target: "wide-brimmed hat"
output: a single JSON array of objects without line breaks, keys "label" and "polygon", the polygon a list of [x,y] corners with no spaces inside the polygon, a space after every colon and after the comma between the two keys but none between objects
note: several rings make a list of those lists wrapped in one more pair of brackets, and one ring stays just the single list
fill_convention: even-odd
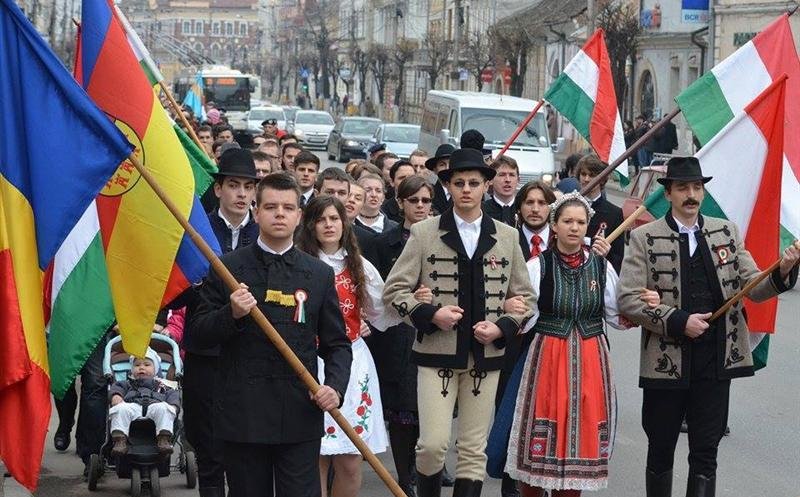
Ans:
[{"label": "wide-brimmed hat", "polygon": [[701,167],[697,158],[693,157],[671,157],[666,164],[667,168],[666,177],[656,179],[661,185],[666,185],[674,181],[690,182],[701,181],[704,183],[711,181],[712,177],[707,177],[702,175]]},{"label": "wide-brimmed hat", "polygon": [[385,150],[386,150],[386,144],[384,143],[377,143],[371,146],[370,146],[368,150],[369,154],[374,154],[380,151]]},{"label": "wide-brimmed hat", "polygon": [[236,177],[259,180],[261,178],[257,177],[255,164],[252,157],[252,153],[249,150],[234,148],[223,152],[219,159],[218,168],[218,172],[214,173],[214,177]]},{"label": "wide-brimmed hat", "polygon": [[485,164],[482,153],[478,150],[467,148],[454,150],[450,157],[448,169],[443,170],[438,173],[439,178],[444,182],[448,182],[453,174],[460,171],[478,171],[484,176],[486,180],[490,180],[494,178],[496,171]]},{"label": "wide-brimmed hat", "polygon": [[439,160],[446,159],[450,158],[451,154],[454,152],[455,148],[452,144],[441,144],[437,149],[434,156],[426,160],[425,167],[430,170],[434,169]]},{"label": "wide-brimmed hat", "polygon": [[485,138],[483,134],[477,130],[473,129],[469,129],[462,134],[460,140],[460,148],[470,148],[478,150],[485,156],[492,154],[492,149],[485,148]]}]

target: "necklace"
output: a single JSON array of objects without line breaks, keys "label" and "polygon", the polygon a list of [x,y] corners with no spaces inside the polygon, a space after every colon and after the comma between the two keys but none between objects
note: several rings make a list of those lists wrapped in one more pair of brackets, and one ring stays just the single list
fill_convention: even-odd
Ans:
[{"label": "necklace", "polygon": [[360,214],[360,217],[364,219],[376,219],[381,215],[380,211],[379,213],[373,216],[369,216],[364,214]]}]

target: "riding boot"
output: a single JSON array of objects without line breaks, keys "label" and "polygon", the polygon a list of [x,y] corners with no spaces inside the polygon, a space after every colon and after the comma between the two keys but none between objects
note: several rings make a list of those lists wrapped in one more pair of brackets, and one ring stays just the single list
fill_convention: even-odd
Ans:
[{"label": "riding boot", "polygon": [[648,469],[646,472],[646,497],[671,497],[672,493],[673,470],[668,470],[659,474],[658,474]]},{"label": "riding boot", "polygon": [[217,487],[199,487],[199,493],[200,497],[225,497],[224,489]]},{"label": "riding boot", "polygon": [[545,491],[543,488],[530,486],[521,482],[519,485],[520,495],[523,497],[545,497]]},{"label": "riding boot", "polygon": [[453,487],[455,482],[455,480],[450,474],[447,469],[446,464],[445,464],[443,468],[442,482],[442,486],[445,487]]},{"label": "riding boot", "polygon": [[520,493],[517,486],[517,482],[510,477],[506,472],[503,475],[501,486],[501,497],[520,497]]},{"label": "riding boot", "polygon": [[443,469],[438,472],[430,476],[417,472],[417,493],[418,497],[441,497],[442,479]]},{"label": "riding boot", "polygon": [[482,486],[482,481],[457,478],[454,482],[453,493],[453,497],[480,497]]},{"label": "riding boot", "polygon": [[715,497],[715,476],[709,477],[701,475],[690,475],[687,484],[686,497]]}]

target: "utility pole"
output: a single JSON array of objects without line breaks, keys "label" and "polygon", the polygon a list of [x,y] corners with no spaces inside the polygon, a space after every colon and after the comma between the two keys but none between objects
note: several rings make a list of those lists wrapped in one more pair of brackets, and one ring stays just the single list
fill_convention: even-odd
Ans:
[{"label": "utility pole", "polygon": [[453,20],[454,26],[454,36],[453,59],[455,72],[458,73],[458,88],[461,89],[460,72],[459,61],[460,57],[462,16],[462,0],[455,0]]}]

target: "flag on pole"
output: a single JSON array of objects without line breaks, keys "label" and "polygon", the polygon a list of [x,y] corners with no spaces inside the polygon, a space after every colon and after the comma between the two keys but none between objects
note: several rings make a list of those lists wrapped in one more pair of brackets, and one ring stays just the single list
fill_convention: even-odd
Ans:
[{"label": "flag on pole", "polygon": [[[43,272],[80,216],[132,148],[124,136],[93,103],[71,77],[41,37],[12,0],[0,0],[0,57],[5,69],[0,85],[0,118],[3,128],[0,138],[0,421],[0,457],[14,478],[31,491],[36,488],[50,413],[50,383],[42,301],[44,288]],[[47,116],[49,125],[44,129],[41,125],[42,116]]]},{"label": "flag on pole", "polygon": [[200,74],[195,75],[195,83],[191,86],[184,99],[183,104],[189,107],[193,110],[195,116],[197,116],[201,121],[205,119],[205,114],[203,102],[203,95],[204,87],[203,80]]},{"label": "flag on pole", "polygon": [[[626,149],[608,53],[603,30],[598,29],[565,68],[544,95],[544,99],[563,115],[590,144],[601,160],[610,163],[623,154]],[[615,170],[621,183],[625,186],[629,182],[627,161],[623,161]]]},{"label": "flag on pole", "polygon": [[[130,163],[124,162],[97,198],[97,216],[115,313],[126,351],[142,355],[146,349],[158,310],[193,283],[199,282],[208,271],[208,263],[167,209]],[[136,154],[183,213],[214,249],[218,250],[218,245],[195,191],[196,184],[190,163],[153,88],[158,76],[147,62],[147,55],[131,44],[131,35],[125,31],[110,0],[84,0],[82,4],[81,59],[78,80],[94,100],[127,135],[136,148]]]},{"label": "flag on pole", "polygon": [[800,238],[800,64],[794,42],[788,16],[784,14],[770,24],[761,32],[731,55],[718,64],[675,98],[684,117],[701,144],[705,145],[752,101],[781,75],[787,75],[789,82],[786,86],[786,104],[781,217],[781,233],[782,245],[786,246],[794,239]]},{"label": "flag on pole", "polygon": [[[784,168],[784,101],[789,87],[786,76],[782,74],[726,125],[696,154],[704,175],[715,177],[706,186],[706,193],[701,209],[702,214],[729,219],[739,228],[741,237],[758,266],[763,269],[771,265],[780,254],[780,212],[782,200],[782,176],[787,173]],[[749,329],[757,334],[774,332],[777,311],[777,298],[759,304],[745,300]],[[663,188],[659,188],[645,201],[649,211],[656,217],[664,215],[670,207],[663,194]]]}]

